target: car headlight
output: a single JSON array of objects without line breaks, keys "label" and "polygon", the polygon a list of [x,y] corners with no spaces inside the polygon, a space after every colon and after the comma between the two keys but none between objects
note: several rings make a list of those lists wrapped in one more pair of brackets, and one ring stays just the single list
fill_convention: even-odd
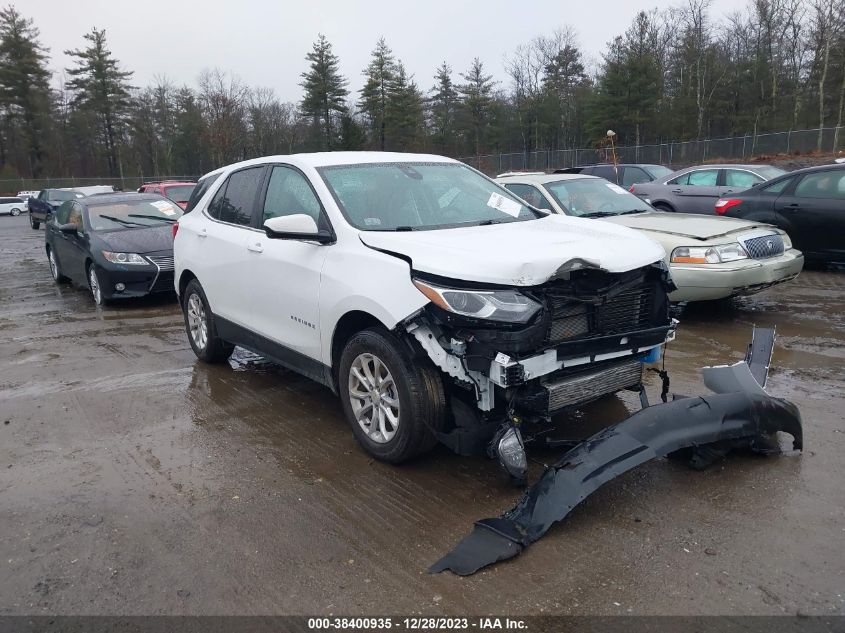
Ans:
[{"label": "car headlight", "polygon": [[413,283],[427,298],[440,308],[463,316],[509,323],[526,323],[542,308],[540,304],[514,290],[476,290],[445,288],[414,279]]},{"label": "car headlight", "polygon": [[146,265],[150,263],[147,260],[137,253],[128,253],[116,252],[102,251],[103,255],[107,261],[117,264]]},{"label": "car headlight", "polygon": [[711,264],[735,261],[748,258],[748,254],[742,245],[737,242],[733,243],[706,247],[678,247],[673,250],[670,259],[671,263],[684,263]]},{"label": "car headlight", "polygon": [[791,239],[786,232],[781,232],[780,234],[782,238],[784,246],[784,250],[788,250],[792,248],[793,246]]}]

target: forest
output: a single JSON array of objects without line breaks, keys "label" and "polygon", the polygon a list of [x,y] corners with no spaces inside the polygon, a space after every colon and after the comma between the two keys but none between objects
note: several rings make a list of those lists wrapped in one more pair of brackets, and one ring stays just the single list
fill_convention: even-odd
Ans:
[{"label": "forest", "polygon": [[501,60],[431,60],[431,77],[410,76],[386,36],[374,42],[369,64],[361,70],[364,86],[353,92],[329,40],[318,33],[310,51],[305,50],[299,102],[284,102],[269,88],[244,84],[235,68],[202,70],[193,85],[179,85],[162,76],[149,86],[134,86],[133,72],[112,54],[105,30],[96,28],[80,36],[78,49],[66,51],[73,63],[61,73],[50,72],[50,45],[42,41],[37,24],[12,5],[0,11],[0,179],[56,177],[196,176],[222,165],[257,156],[321,150],[357,150],[424,151],[462,158],[497,153],[596,147],[605,142],[608,128],[613,129],[621,146],[844,125],[845,102],[845,0],[750,0],[730,15],[715,15],[707,0],[687,0],[669,8],[639,11],[626,31],[608,40],[597,63],[588,65],[575,27],[567,24],[504,52],[505,81],[494,81],[490,64]]}]

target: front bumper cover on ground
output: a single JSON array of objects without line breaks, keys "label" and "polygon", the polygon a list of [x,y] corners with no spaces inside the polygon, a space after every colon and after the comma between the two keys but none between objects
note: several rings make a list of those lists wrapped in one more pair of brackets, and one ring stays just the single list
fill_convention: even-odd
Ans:
[{"label": "front bumper cover on ground", "polygon": [[[752,344],[747,360],[737,364],[746,366],[760,384],[760,392],[749,393],[738,382],[735,392],[676,399],[667,403],[647,407],[620,423],[603,430],[566,453],[560,460],[546,470],[538,482],[528,489],[518,504],[500,517],[477,521],[473,530],[451,552],[431,566],[430,573],[450,570],[459,575],[469,575],[490,564],[516,556],[529,545],[543,536],[554,523],[563,519],[579,503],[602,485],[621,474],[652,459],[692,447],[705,448],[712,446],[720,454],[734,448],[747,448],[759,452],[772,452],[774,434],[780,430],[793,436],[793,448],[799,450],[803,447],[801,419],[797,407],[788,401],[769,396],[762,391],[772,349],[756,349]],[[759,334],[755,331],[755,341],[773,344],[773,334]]]}]

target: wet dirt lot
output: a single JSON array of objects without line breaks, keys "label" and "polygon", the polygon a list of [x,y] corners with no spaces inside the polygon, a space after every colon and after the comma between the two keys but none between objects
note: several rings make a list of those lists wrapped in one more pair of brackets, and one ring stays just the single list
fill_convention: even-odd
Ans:
[{"label": "wet dirt lot", "polygon": [[[809,271],[788,285],[720,308],[686,309],[667,360],[674,392],[699,393],[697,367],[740,360],[754,324],[779,328],[769,391],[798,403],[805,421],[805,454],[769,458],[735,456],[702,473],[665,459],[652,462],[605,485],[519,558],[465,578],[426,574],[426,568],[467,533],[476,519],[500,514],[519,498],[488,460],[459,458],[442,448],[407,466],[393,467],[370,460],[357,446],[334,397],[324,388],[243,354],[233,366],[201,366],[189,348],[176,300],[165,297],[96,309],[86,290],[52,283],[40,231],[32,231],[23,217],[0,219],[0,614],[531,614],[844,614],[845,605],[845,273]],[[628,394],[594,403],[585,413],[593,420],[617,421],[636,407],[636,396]],[[584,423],[577,416],[566,420],[575,433]],[[659,385],[650,377],[650,395],[655,401]]]}]

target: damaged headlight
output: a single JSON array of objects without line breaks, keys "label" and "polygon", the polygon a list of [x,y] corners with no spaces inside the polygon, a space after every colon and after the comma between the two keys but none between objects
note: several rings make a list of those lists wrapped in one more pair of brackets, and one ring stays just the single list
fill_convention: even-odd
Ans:
[{"label": "damaged headlight", "polygon": [[736,242],[735,243],[705,247],[678,247],[673,250],[670,259],[671,263],[682,263],[711,264],[728,262],[740,260],[748,258],[748,254],[740,243]]},{"label": "damaged headlight", "polygon": [[540,304],[514,290],[477,290],[446,288],[440,287],[415,279],[412,283],[433,303],[444,310],[468,317],[511,323],[526,323],[541,309]]}]

